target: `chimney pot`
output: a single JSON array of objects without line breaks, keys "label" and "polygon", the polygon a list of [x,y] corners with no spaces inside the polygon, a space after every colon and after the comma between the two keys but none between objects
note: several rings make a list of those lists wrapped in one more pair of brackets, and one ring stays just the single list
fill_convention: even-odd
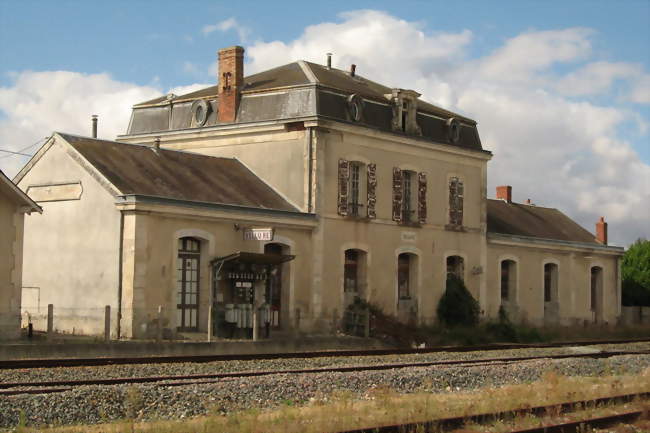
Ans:
[{"label": "chimney pot", "polygon": [[602,215],[599,220],[596,224],[596,240],[603,245],[607,245],[608,239],[608,224]]},{"label": "chimney pot", "polygon": [[97,129],[98,119],[98,115],[93,115],[91,116],[92,122],[92,138],[97,138]]},{"label": "chimney pot", "polygon": [[156,136],[154,140],[154,147],[156,150],[160,149],[160,146],[161,140],[159,136]]},{"label": "chimney pot", "polygon": [[331,69],[332,65],[332,53],[326,53],[327,57],[327,69]]},{"label": "chimney pot", "polygon": [[351,64],[350,70],[350,74],[353,78],[355,75],[356,70],[356,66],[355,64]]},{"label": "chimney pot", "polygon": [[244,48],[240,46],[233,46],[218,50],[218,64],[219,68],[218,87],[219,102],[218,103],[218,118],[219,122],[235,122],[241,94],[244,83],[244,67],[243,63],[244,57]]},{"label": "chimney pot", "polygon": [[508,185],[504,185],[506,186],[497,186],[496,191],[496,195],[497,199],[505,200],[508,203],[512,203],[512,187]]}]

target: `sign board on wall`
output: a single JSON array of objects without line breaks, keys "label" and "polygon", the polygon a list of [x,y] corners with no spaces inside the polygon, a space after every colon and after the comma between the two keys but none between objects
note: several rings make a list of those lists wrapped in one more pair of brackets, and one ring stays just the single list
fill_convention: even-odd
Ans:
[{"label": "sign board on wall", "polygon": [[274,234],[274,229],[270,228],[248,228],[243,230],[243,239],[246,241],[250,240],[261,241],[272,241]]}]

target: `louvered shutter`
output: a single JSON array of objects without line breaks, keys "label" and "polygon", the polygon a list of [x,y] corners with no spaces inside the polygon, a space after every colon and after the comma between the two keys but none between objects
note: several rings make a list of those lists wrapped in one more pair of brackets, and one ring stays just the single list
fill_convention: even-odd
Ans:
[{"label": "louvered shutter", "polygon": [[427,207],[426,200],[427,184],[426,173],[420,172],[418,175],[418,223],[422,224],[426,223],[427,215]]},{"label": "louvered shutter", "polygon": [[376,218],[376,188],[377,184],[376,171],[376,164],[372,163],[367,165],[367,217],[371,219]]},{"label": "louvered shutter", "polygon": [[393,200],[392,219],[397,222],[402,222],[402,203],[403,199],[402,180],[402,171],[398,168],[394,167],[393,170]]},{"label": "louvered shutter", "polygon": [[462,225],[463,221],[463,211],[464,193],[464,189],[463,182],[459,180],[458,182],[457,191],[457,220],[456,224],[460,226]]},{"label": "louvered shutter", "polygon": [[349,178],[349,161],[343,159],[339,159],[338,168],[338,202],[337,211],[339,215],[344,216],[348,216],[348,200]]}]

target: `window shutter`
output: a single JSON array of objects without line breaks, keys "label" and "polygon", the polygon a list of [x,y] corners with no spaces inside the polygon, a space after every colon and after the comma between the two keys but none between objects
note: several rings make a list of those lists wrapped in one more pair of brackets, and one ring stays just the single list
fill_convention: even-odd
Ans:
[{"label": "window shutter", "polygon": [[426,173],[420,172],[418,175],[418,223],[422,224],[426,223],[427,215],[427,207],[426,200],[427,184]]},{"label": "window shutter", "polygon": [[337,213],[342,216],[348,216],[348,199],[349,177],[349,161],[343,159],[339,159],[338,166],[338,200]]},{"label": "window shutter", "polygon": [[376,202],[376,188],[377,184],[376,171],[376,164],[372,163],[367,165],[367,217],[371,219],[376,218],[376,212],[375,208]]},{"label": "window shutter", "polygon": [[464,193],[464,189],[463,182],[459,180],[458,182],[457,191],[457,225],[460,225],[459,226],[463,224],[463,211]]},{"label": "window shutter", "polygon": [[392,219],[397,222],[402,222],[402,203],[403,199],[402,180],[402,172],[399,168],[395,167],[393,169],[393,202]]},{"label": "window shutter", "polygon": [[456,178],[451,178],[449,182],[449,224],[456,225],[457,212],[456,211],[456,199],[457,189]]}]

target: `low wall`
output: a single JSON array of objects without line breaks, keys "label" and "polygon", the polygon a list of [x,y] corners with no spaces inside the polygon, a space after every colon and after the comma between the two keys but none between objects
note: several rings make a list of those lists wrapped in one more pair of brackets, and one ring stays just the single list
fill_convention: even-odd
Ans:
[{"label": "low wall", "polygon": [[650,324],[650,307],[638,307],[622,306],[621,319],[622,324],[627,326],[644,325]]},{"label": "low wall", "polygon": [[76,358],[163,356],[238,354],[256,354],[302,352],[329,350],[376,349],[387,347],[377,340],[366,338],[349,337],[310,337],[274,339],[255,341],[182,342],[160,342],[124,341],[109,343],[40,343],[8,344],[0,345],[0,360],[21,359]]}]

